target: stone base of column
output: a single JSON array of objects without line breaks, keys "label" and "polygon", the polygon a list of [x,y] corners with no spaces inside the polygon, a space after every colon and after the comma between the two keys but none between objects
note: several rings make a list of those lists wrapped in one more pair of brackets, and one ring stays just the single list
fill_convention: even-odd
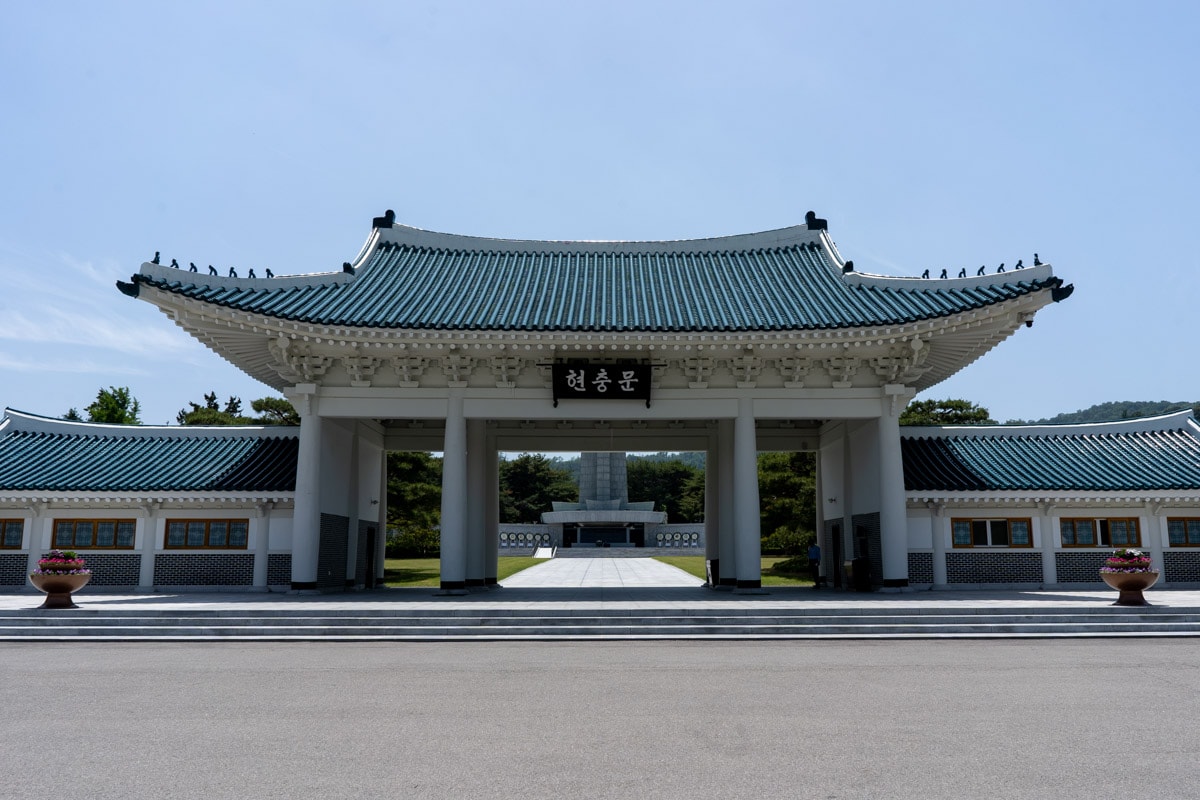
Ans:
[{"label": "stone base of column", "polygon": [[485,580],[485,584],[489,586],[489,587],[494,586],[498,586],[498,581],[497,577],[487,577],[483,580]]},{"label": "stone base of column", "polygon": [[715,588],[719,590],[731,590],[737,588],[737,582],[735,578],[727,577],[723,577]]},{"label": "stone base of column", "polygon": [[478,579],[469,579],[465,582],[468,588],[485,588],[487,584],[486,583],[485,579],[480,578]]},{"label": "stone base of column", "polygon": [[318,589],[318,585],[316,581],[306,582],[291,581],[291,591],[296,592],[316,592]]},{"label": "stone base of column", "polygon": [[737,580],[735,592],[741,594],[767,594],[766,590],[761,587],[761,580]]},{"label": "stone base of column", "polygon": [[456,596],[469,594],[466,581],[441,581],[440,586],[440,590],[436,594],[440,596]]}]

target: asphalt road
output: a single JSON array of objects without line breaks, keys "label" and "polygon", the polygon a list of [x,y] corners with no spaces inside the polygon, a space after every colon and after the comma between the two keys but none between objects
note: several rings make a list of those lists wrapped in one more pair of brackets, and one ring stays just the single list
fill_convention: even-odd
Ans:
[{"label": "asphalt road", "polygon": [[1131,640],[670,643],[261,644],[5,644],[0,651],[0,798],[31,798],[749,798],[1200,798],[1196,733],[1200,728],[1200,641]]}]

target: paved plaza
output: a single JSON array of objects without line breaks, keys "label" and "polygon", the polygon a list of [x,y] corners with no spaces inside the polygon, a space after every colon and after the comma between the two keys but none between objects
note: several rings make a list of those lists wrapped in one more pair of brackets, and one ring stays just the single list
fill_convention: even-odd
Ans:
[{"label": "paved plaza", "polygon": [[0,721],[0,798],[224,800],[255,798],[519,798],[529,800],[576,798],[818,798],[828,800],[1195,798],[1200,769],[1191,747],[1199,711],[1200,640],[1010,641],[984,642],[865,642],[229,644],[6,644],[0,651],[6,706]]},{"label": "paved plaza", "polygon": [[501,584],[506,588],[554,588],[558,589],[619,587],[643,589],[647,588],[698,587],[703,585],[704,581],[682,570],[651,558],[576,558],[549,559],[504,580]]},{"label": "paved plaza", "polygon": [[[500,588],[474,591],[462,596],[442,596],[433,588],[383,588],[372,591],[324,594],[250,591],[172,591],[164,587],[153,593],[88,586],[74,596],[81,608],[166,612],[176,609],[203,610],[293,611],[305,606],[324,611],[380,611],[402,605],[407,609],[470,613],[486,610],[543,608],[551,605],[568,613],[628,609],[632,611],[670,608],[694,612],[801,608],[855,610],[868,614],[881,610],[907,609],[915,613],[967,613],[997,608],[1061,609],[1092,608],[1110,605],[1117,595],[1103,586],[1077,590],[1049,589],[1005,589],[921,590],[859,593],[845,590],[814,590],[810,587],[768,587],[760,593],[747,594],[703,588],[700,580],[676,568],[649,558],[554,558],[505,579]],[[1200,609],[1200,589],[1154,589],[1146,591],[1147,600],[1160,609]],[[45,596],[29,588],[0,593],[0,611],[15,611],[37,607]]]}]

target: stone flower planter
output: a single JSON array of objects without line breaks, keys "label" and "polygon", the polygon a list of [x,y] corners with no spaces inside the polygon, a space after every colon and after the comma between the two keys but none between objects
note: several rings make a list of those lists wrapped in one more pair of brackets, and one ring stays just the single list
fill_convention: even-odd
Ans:
[{"label": "stone flower planter", "polygon": [[30,574],[30,581],[38,589],[47,595],[44,602],[39,608],[48,609],[57,609],[78,608],[71,596],[73,592],[77,591],[89,582],[91,577],[90,573],[82,574]]},{"label": "stone flower planter", "polygon": [[54,548],[38,561],[38,569],[30,574],[30,583],[48,595],[40,609],[65,609],[78,607],[73,601],[71,595],[90,581],[91,571],[87,569],[85,561],[74,551]]},{"label": "stone flower planter", "polygon": [[1159,577],[1159,572],[1152,569],[1152,559],[1142,551],[1131,548],[1121,548],[1116,550],[1105,560],[1105,565],[1100,571],[1100,576],[1105,583],[1119,592],[1119,596],[1114,605],[1131,606],[1142,606],[1151,605],[1144,600],[1143,591],[1153,585]]}]

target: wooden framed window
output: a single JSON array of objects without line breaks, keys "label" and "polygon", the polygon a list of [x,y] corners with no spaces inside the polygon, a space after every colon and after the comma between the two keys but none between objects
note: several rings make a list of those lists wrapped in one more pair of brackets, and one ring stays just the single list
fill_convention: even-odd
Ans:
[{"label": "wooden framed window", "polygon": [[135,539],[136,521],[129,519],[71,519],[69,520],[55,520],[53,546],[57,548],[80,549],[133,549]]},{"label": "wooden framed window", "polygon": [[1200,518],[1168,518],[1168,538],[1170,546],[1175,547],[1200,546]]},{"label": "wooden framed window", "polygon": [[169,549],[246,549],[248,545],[248,519],[169,519],[166,523],[164,548]]},{"label": "wooden framed window", "polygon": [[1059,522],[1062,547],[1141,547],[1140,531],[1137,518],[1064,518]]},{"label": "wooden framed window", "polygon": [[20,549],[23,542],[23,519],[0,519],[0,548],[5,549]]},{"label": "wooden framed window", "polygon": [[990,547],[1030,548],[1033,546],[1031,520],[1027,518],[953,518],[952,523],[953,548]]}]

